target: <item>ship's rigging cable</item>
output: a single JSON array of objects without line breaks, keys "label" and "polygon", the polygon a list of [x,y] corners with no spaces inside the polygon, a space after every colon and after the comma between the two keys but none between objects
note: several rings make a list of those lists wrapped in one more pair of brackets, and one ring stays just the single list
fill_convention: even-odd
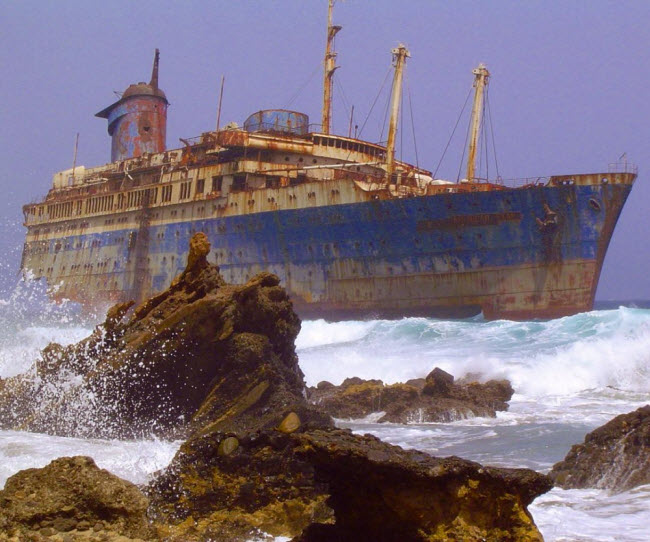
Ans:
[{"label": "ship's rigging cable", "polygon": [[[358,138],[360,138],[363,132],[365,126],[382,92],[388,78],[393,68],[389,68],[387,72],[383,82],[381,86],[365,119],[358,134]],[[383,130],[382,133],[383,136]]]},{"label": "ship's rigging cable", "polygon": [[[462,168],[465,161],[465,154],[467,150],[468,144],[471,128],[471,121],[469,121],[467,129],[466,136],[463,147],[463,152],[461,158],[458,172],[456,181],[457,183],[460,181],[461,173]],[[470,91],[471,93],[471,88]]]},{"label": "ship's rigging cable", "polygon": [[321,67],[317,66],[308,78],[294,93],[286,104],[284,109],[288,109],[295,101],[308,85],[314,77],[316,73],[320,71]]},{"label": "ship's rigging cable", "polygon": [[340,79],[334,79],[335,83],[336,86],[341,98],[344,108],[346,112],[346,117],[349,118],[350,116],[350,107],[345,95],[343,88],[339,80]]},{"label": "ship's rigging cable", "polygon": [[492,142],[496,171],[496,177],[499,181],[501,178],[499,170],[496,149],[496,145],[494,136],[493,123],[490,104],[489,99],[489,88],[486,92],[486,105],[490,127],[491,138]]},{"label": "ship's rigging cable", "polygon": [[463,106],[447,143],[440,159],[433,174],[433,178],[435,179],[436,175],[448,149],[452,140],[456,130],[459,124],[465,109],[468,101],[471,94],[472,88],[469,90]]},{"label": "ship's rigging cable", "polygon": [[379,140],[380,145],[383,141],[383,137],[384,129],[386,128],[388,116],[390,108],[391,98],[389,94],[386,104],[386,107],[384,116],[382,124],[381,133]]},{"label": "ship's rigging cable", "polygon": [[408,77],[407,75],[406,80],[406,85],[408,97],[410,114],[411,121],[412,133],[414,148],[415,153],[416,165],[419,169],[419,162],[417,146],[416,133],[414,123],[414,119],[412,103],[410,87]]}]

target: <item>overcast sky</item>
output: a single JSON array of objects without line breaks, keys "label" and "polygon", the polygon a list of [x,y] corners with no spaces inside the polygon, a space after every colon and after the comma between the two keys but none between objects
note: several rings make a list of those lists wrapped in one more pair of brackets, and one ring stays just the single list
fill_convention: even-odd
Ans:
[{"label": "overcast sky", "polygon": [[[390,49],[403,41],[409,48],[404,121],[401,132],[402,158],[416,161],[414,138],[419,166],[434,170],[442,155],[472,82],[471,69],[483,61],[492,74],[489,87],[499,173],[506,178],[603,171],[623,154],[639,166],[640,176],[620,219],[607,256],[597,297],[601,299],[650,299],[649,183],[646,173],[650,165],[650,1],[504,1],[346,0],[335,5],[334,23],[344,26],[336,41],[339,68],[334,98],[334,132],[347,134],[351,104],[355,109],[355,124],[362,126],[390,68]],[[192,137],[215,128],[220,79],[226,77],[221,121],[242,123],[248,115],[263,108],[287,108],[309,113],[312,122],[319,123],[326,14],[326,0],[224,1],[6,1],[0,3],[0,124],[2,223],[0,272],[5,282],[17,274],[24,233],[21,223],[21,204],[44,197],[54,172],[71,167],[75,135],[81,133],[77,163],[92,166],[109,162],[110,146],[105,120],[93,117],[131,83],[149,80],[154,48],[161,50],[160,84],[169,101],[167,148],[180,147],[179,137]],[[457,179],[464,140],[464,126],[453,139],[436,177]],[[371,141],[381,140],[386,98],[384,91],[360,136]]]}]

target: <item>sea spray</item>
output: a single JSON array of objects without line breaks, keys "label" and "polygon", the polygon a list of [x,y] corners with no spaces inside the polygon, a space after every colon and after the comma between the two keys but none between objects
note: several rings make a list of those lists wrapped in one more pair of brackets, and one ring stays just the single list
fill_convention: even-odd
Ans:
[{"label": "sea spray", "polygon": [[180,446],[181,441],[167,441],[155,439],[132,441],[125,441],[94,439],[81,439],[12,431],[0,431],[0,490],[8,477],[23,469],[42,467],[58,457],[78,455],[92,456],[98,466],[134,483],[141,484],[148,482],[152,474],[168,465]]},{"label": "sea spray", "polygon": [[7,378],[28,370],[39,357],[41,349],[53,341],[65,345],[75,343],[92,333],[93,320],[81,317],[80,307],[74,303],[64,301],[56,303],[48,298],[45,282],[20,279],[9,293],[0,300],[0,373],[0,378]]}]

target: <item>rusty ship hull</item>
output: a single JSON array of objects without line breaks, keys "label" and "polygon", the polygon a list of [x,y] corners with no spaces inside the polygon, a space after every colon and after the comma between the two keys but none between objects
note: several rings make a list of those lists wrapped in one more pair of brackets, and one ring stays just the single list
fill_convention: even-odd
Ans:
[{"label": "rusty ship hull", "polygon": [[[552,177],[545,183],[532,183],[524,187],[487,190],[472,186],[445,187],[436,193],[398,199],[363,190],[347,178],[305,182],[295,186],[194,195],[190,201],[160,202],[162,186],[126,191],[123,199],[134,207],[117,213],[112,208],[80,218],[47,219],[48,228],[30,226],[21,266],[34,277],[46,277],[56,297],[73,299],[93,308],[128,299],[140,300],[167,287],[184,266],[189,238],[194,231],[205,231],[213,246],[212,256],[227,281],[240,282],[265,269],[277,274],[291,295],[297,312],[304,318],[345,319],[412,316],[465,317],[482,312],[486,318],[552,318],[591,310],[602,263],[615,225],[636,176],[626,172]],[[172,184],[180,193],[182,180]],[[90,200],[109,196],[89,196]]]}]

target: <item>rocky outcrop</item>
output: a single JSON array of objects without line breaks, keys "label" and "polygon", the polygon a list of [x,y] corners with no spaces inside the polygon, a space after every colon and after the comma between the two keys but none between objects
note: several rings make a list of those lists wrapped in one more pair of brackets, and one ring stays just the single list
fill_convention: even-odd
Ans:
[{"label": "rocky outcrop", "polygon": [[0,540],[43,540],[65,535],[72,540],[86,540],[101,536],[103,540],[150,539],[152,535],[146,513],[148,505],[147,499],[137,487],[97,467],[91,458],[85,457],[58,458],[44,468],[24,470],[9,478],[0,494]]},{"label": "rocky outcrop", "polygon": [[[4,381],[0,390],[0,424],[8,427],[86,436],[184,435],[185,440],[171,463],[144,490],[149,502],[147,513],[153,538],[179,542],[256,539],[262,532],[311,540],[392,540],[399,531],[399,540],[445,540],[452,535],[460,539],[539,540],[539,534],[526,510],[527,503],[550,486],[548,478],[528,470],[488,469],[460,459],[439,460],[418,452],[407,452],[373,438],[335,429],[330,416],[305,400],[305,387],[293,344],[301,325],[275,275],[261,273],[242,286],[227,285],[206,258],[210,245],[201,233],[193,238],[188,267],[167,290],[144,303],[125,321],[130,304],[117,305],[88,339],[70,347],[51,345],[30,373]],[[396,386],[354,380],[350,387],[382,390],[384,401],[402,394],[453,401],[459,393],[481,403],[473,387],[455,384],[452,378],[435,371],[422,382]],[[31,519],[13,516],[12,525],[37,526]]]},{"label": "rocky outcrop", "polygon": [[52,344],[42,352],[42,358],[30,372],[4,381],[0,404],[0,427],[83,437],[134,437],[142,435],[177,436],[181,431],[210,426],[211,430],[247,432],[253,428],[274,427],[289,410],[302,411],[302,419],[308,419],[310,407],[303,400],[303,376],[298,366],[293,344],[301,324],[276,276],[266,273],[259,274],[242,286],[225,285],[216,266],[208,264],[206,259],[209,243],[202,233],[193,238],[188,267],[166,291],[152,298],[136,309],[127,323],[121,320],[131,304],[121,304],[111,309],[105,323],[99,326],[88,339],[69,347]]},{"label": "rocky outcrop", "polygon": [[325,503],[328,494],[327,485],[315,479],[313,467],[310,462],[295,453],[294,433],[310,433],[309,427],[297,426],[300,420],[294,420],[283,432],[282,425],[275,429],[257,431],[251,434],[239,434],[212,432],[193,437],[184,443],[170,465],[148,486],[147,493],[151,500],[151,514],[158,523],[171,526],[166,535],[182,540],[194,540],[194,532],[223,532],[237,533],[246,541],[259,530],[277,536],[294,536],[314,521],[332,521],[333,513]]},{"label": "rocky outcrop", "polygon": [[425,379],[411,380],[404,384],[385,385],[381,380],[363,380],[357,377],[345,379],[339,387],[327,382],[321,382],[314,388],[308,388],[308,401],[338,419],[360,419],[374,413],[381,413],[377,421],[382,422],[406,423],[447,422],[474,417],[496,417],[496,411],[507,411],[509,400],[514,392],[508,380],[491,380],[483,384],[471,378],[455,382],[453,376],[436,367]]},{"label": "rocky outcrop", "polygon": [[500,469],[487,467],[455,457],[439,459],[417,451],[408,451],[385,443],[370,435],[358,436],[343,430],[315,431],[295,436],[300,446],[295,453],[306,458],[314,466],[318,480],[327,481],[330,496],[327,502],[335,512],[335,524],[313,524],[294,541],[309,542],[330,540],[349,541],[434,541],[465,540],[542,541],[526,509],[535,497],[551,488],[549,477],[528,470]]},{"label": "rocky outcrop", "polygon": [[555,484],[566,489],[591,487],[616,491],[624,491],[637,486],[650,483],[650,404],[633,412],[616,417],[606,424],[586,435],[584,443],[573,446],[563,461],[555,464],[550,474]]}]

